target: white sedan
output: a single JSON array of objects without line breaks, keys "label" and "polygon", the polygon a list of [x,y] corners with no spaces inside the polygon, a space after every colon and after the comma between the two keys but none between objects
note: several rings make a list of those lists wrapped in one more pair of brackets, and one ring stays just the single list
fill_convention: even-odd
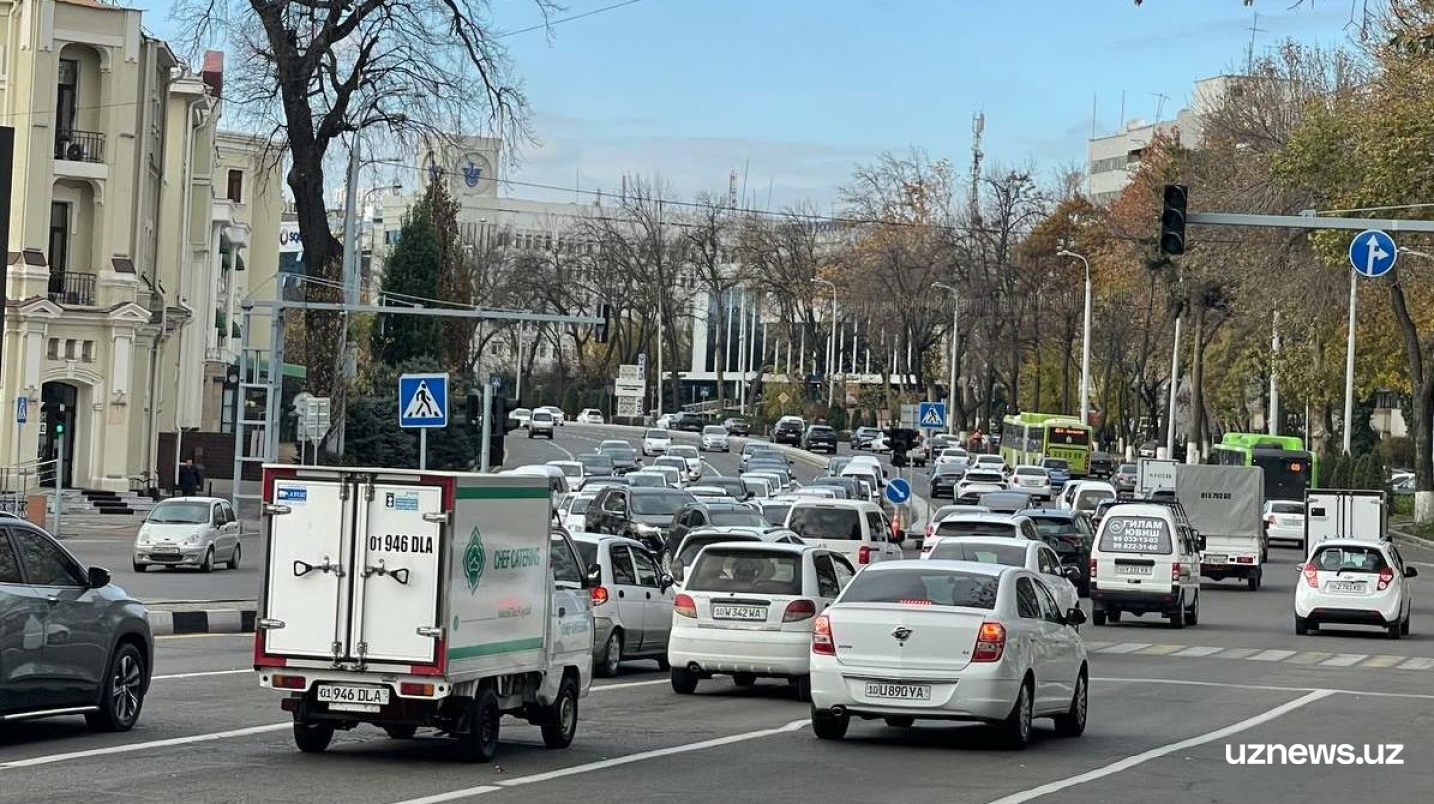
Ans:
[{"label": "white sedan", "polygon": [[684,445],[670,445],[666,451],[666,456],[683,458],[687,466],[687,480],[692,481],[699,480],[703,474],[703,462],[699,452],[696,447]]},{"label": "white sedan", "polygon": [[536,409],[549,412],[552,415],[554,422],[560,426],[564,426],[567,417],[564,411],[559,406],[543,406]]},{"label": "white sedan", "polygon": [[1296,583],[1295,604],[1295,633],[1302,636],[1325,625],[1368,625],[1385,629],[1390,639],[1398,639],[1409,633],[1412,607],[1412,593],[1407,579],[1417,576],[1417,568],[1406,565],[1392,542],[1341,539],[1320,543],[1307,563],[1301,567],[1301,580]]},{"label": "white sedan", "polygon": [[1063,613],[1037,574],[1021,568],[955,561],[894,561],[867,566],[813,625],[810,667],[812,729],[819,739],[837,740],[845,736],[852,718],[884,720],[889,727],[908,728],[918,720],[971,721],[996,724],[1007,746],[1021,749],[1030,743],[1033,718],[1052,717],[1058,735],[1075,737],[1087,726],[1088,678],[1087,650],[1075,627],[1085,620],[1079,608]]},{"label": "white sedan", "polygon": [[604,423],[604,417],[600,410],[593,408],[582,409],[576,419],[576,424],[584,424],[591,425]]},{"label": "white sedan", "polygon": [[1073,564],[1063,568],[1059,557],[1052,548],[1042,541],[1013,537],[958,537],[943,538],[928,552],[923,552],[921,558],[927,560],[944,560],[967,561],[1008,566],[1022,567],[1038,574],[1056,600],[1060,611],[1066,612],[1079,606],[1079,594],[1071,578],[1080,578],[1080,569]]},{"label": "white sedan", "polygon": [[1014,490],[1024,491],[1039,499],[1049,501],[1052,497],[1052,490],[1048,471],[1044,467],[1032,465],[1022,465],[1016,467],[1009,481],[1009,489]]}]

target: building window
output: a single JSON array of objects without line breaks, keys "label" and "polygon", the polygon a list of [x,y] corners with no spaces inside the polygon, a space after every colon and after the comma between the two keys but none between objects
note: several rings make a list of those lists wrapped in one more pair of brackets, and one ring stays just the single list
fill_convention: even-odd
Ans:
[{"label": "building window", "polygon": [[59,132],[73,132],[77,109],[77,89],[79,66],[78,60],[60,59],[58,67],[56,114],[56,127]]},{"label": "building window", "polygon": [[67,339],[65,342],[65,359],[70,360],[76,360],[76,347],[77,341],[73,339]]},{"label": "building window", "polygon": [[52,275],[57,273],[63,274],[68,266],[67,256],[68,252],[69,228],[69,204],[62,202],[52,202],[51,206],[48,256]]},{"label": "building window", "polygon": [[1119,156],[1105,159],[1097,160],[1092,163],[1091,173],[1102,173],[1119,170],[1124,170],[1127,166],[1127,157],[1123,156]]},{"label": "building window", "polygon": [[227,190],[226,197],[231,201],[237,203],[243,203],[243,172],[240,170],[230,169],[227,175]]},{"label": "building window", "polygon": [[94,358],[94,341],[87,340],[82,342],[81,349],[81,360],[84,362],[93,362]]},{"label": "building window", "polygon": [[47,355],[48,359],[55,360],[59,358],[60,342],[59,338],[49,338],[47,346]]}]

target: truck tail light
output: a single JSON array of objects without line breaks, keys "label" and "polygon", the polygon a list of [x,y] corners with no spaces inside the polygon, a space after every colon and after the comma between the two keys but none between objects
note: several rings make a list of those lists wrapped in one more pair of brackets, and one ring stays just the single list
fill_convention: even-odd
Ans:
[{"label": "truck tail light", "polygon": [[1377,584],[1377,590],[1382,591],[1387,589],[1394,579],[1395,575],[1394,571],[1391,567],[1387,566],[1380,571]]},{"label": "truck tail light", "polygon": [[697,615],[695,601],[690,595],[684,594],[678,594],[674,600],[674,611],[678,615],[694,619]]},{"label": "truck tail light", "polygon": [[595,606],[602,605],[608,602],[609,598],[609,592],[605,586],[597,586],[590,590],[591,603]]},{"label": "truck tail light", "polygon": [[406,696],[433,697],[435,686],[430,683],[402,682],[400,685],[400,694]]},{"label": "truck tail light", "polygon": [[976,643],[972,656],[971,662],[995,662],[1001,660],[1006,642],[1006,629],[1001,624],[993,622],[983,622],[978,631]]},{"label": "truck tail light", "polygon": [[836,652],[830,621],[828,615],[821,615],[814,621],[811,653],[820,655],[835,656]]},{"label": "truck tail light", "polygon": [[799,599],[793,601],[788,604],[784,612],[783,619],[783,623],[799,622],[810,618],[816,615],[816,606],[813,601],[805,599]]},{"label": "truck tail light", "polygon": [[871,564],[872,552],[872,548],[868,545],[861,545],[858,551],[858,564],[863,565]]},{"label": "truck tail light", "polygon": [[282,675],[276,674],[271,677],[272,684],[275,688],[295,690],[307,690],[307,677],[294,675]]},{"label": "truck tail light", "polygon": [[1307,585],[1311,588],[1318,588],[1318,579],[1317,570],[1313,561],[1309,561],[1301,568],[1302,575]]},{"label": "truck tail light", "polygon": [[1179,561],[1172,563],[1171,572],[1171,579],[1172,583],[1179,581],[1182,569],[1182,565]]}]

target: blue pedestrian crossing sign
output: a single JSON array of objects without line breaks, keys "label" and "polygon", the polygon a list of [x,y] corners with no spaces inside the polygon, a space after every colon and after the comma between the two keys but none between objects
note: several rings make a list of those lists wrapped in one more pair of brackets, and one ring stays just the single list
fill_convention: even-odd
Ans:
[{"label": "blue pedestrian crossing sign", "polygon": [[911,496],[911,487],[909,482],[901,477],[890,479],[886,485],[885,494],[887,500],[894,504],[902,504],[908,501]]},{"label": "blue pedestrian crossing sign", "polygon": [[919,413],[918,417],[919,427],[923,429],[941,429],[946,427],[947,420],[946,413],[946,406],[944,402],[921,402],[919,406]]},{"label": "blue pedestrian crossing sign", "polygon": [[1349,258],[1354,271],[1365,277],[1376,278],[1389,272],[1394,266],[1397,260],[1398,250],[1392,237],[1384,231],[1371,229],[1362,232],[1354,237],[1349,248]]},{"label": "blue pedestrian crossing sign", "polygon": [[442,428],[448,424],[448,393],[449,375],[445,372],[424,374],[403,374],[399,380],[399,423],[402,428]]},{"label": "blue pedestrian crossing sign", "polygon": [[26,424],[28,420],[28,413],[29,401],[28,397],[22,396],[16,397],[16,423],[22,425]]}]

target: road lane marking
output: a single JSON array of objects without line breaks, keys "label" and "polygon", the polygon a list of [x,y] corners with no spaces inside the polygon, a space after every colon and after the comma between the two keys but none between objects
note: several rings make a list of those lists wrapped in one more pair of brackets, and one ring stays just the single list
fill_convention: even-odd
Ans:
[{"label": "road lane marking", "polygon": [[228,670],[206,671],[158,675],[152,676],[151,681],[170,680],[194,678],[243,674],[257,672],[250,668]]},{"label": "road lane marking", "polygon": [[1141,655],[1147,655],[1160,656],[1172,654],[1182,649],[1184,646],[1176,644],[1156,644],[1137,652]]},{"label": "road lane marking", "polygon": [[1311,665],[1320,663],[1332,657],[1333,653],[1315,652],[1300,653],[1288,660],[1288,663],[1299,665]]},{"label": "road lane marking", "polygon": [[597,691],[623,689],[630,688],[651,686],[670,683],[670,679],[665,678],[654,680],[618,683],[599,685],[594,685],[590,686],[590,691]]},{"label": "road lane marking", "polygon": [[1088,651],[1097,651],[1115,643],[1100,641],[1085,641],[1085,645]]},{"label": "road lane marking", "polygon": [[1362,668],[1385,668],[1395,666],[1408,658],[1407,656],[1385,655],[1375,655],[1358,666]]},{"label": "road lane marking", "polygon": [[1426,670],[1434,668],[1434,658],[1412,658],[1402,664],[1398,665],[1398,669],[1413,670]]},{"label": "road lane marking", "polygon": [[135,752],[203,742],[208,742],[237,737],[242,737],[278,731],[292,728],[292,722],[280,723],[226,731],[111,746],[87,750],[47,755],[0,763],[0,770],[24,768],[52,764],[79,759]]},{"label": "road lane marking", "polygon": [[543,773],[539,773],[508,780],[402,801],[394,804],[437,804],[469,798],[509,788],[549,781],[674,755],[695,752],[793,732],[809,725],[809,719],[801,719],[781,726],[641,752],[629,755],[596,761]]},{"label": "road lane marking", "polygon": [[1099,651],[1100,653],[1115,654],[1126,654],[1135,652],[1150,647],[1150,643],[1141,643],[1131,642],[1129,643],[1120,643],[1103,649]]},{"label": "road lane marking", "polygon": [[253,640],[253,631],[250,632],[226,633],[212,633],[169,635],[161,635],[153,637],[156,641],[221,638],[241,638]]},{"label": "road lane marking", "polygon": [[1288,650],[1266,650],[1246,658],[1252,661],[1275,662],[1283,661],[1288,658],[1295,655],[1296,651]]},{"label": "road lane marking", "polygon": [[1096,769],[1061,779],[997,799],[989,804],[1020,804],[1058,792],[1065,789],[1110,776],[1172,753],[1214,742],[1275,720],[1289,713],[1334,694],[1333,690],[1313,690],[1296,699],[1236,723],[1183,740],[1157,747],[1116,761]]},{"label": "road lane marking", "polygon": [[1343,667],[1348,667],[1356,664],[1362,660],[1368,657],[1368,654],[1347,654],[1341,653],[1331,658],[1321,662],[1321,666]]},{"label": "road lane marking", "polygon": [[1178,657],[1208,657],[1219,653],[1225,649],[1221,647],[1196,646],[1192,646],[1173,654]]},{"label": "road lane marking", "polygon": [[1227,683],[1182,679],[1145,678],[1091,677],[1093,683],[1107,683],[1160,684],[1234,689],[1245,691],[1309,692],[1316,691],[1325,691],[1333,694],[1360,697],[1378,697],[1427,701],[1434,701],[1434,694],[1424,693],[1408,693],[1347,689],[1330,689],[1311,687]]}]

